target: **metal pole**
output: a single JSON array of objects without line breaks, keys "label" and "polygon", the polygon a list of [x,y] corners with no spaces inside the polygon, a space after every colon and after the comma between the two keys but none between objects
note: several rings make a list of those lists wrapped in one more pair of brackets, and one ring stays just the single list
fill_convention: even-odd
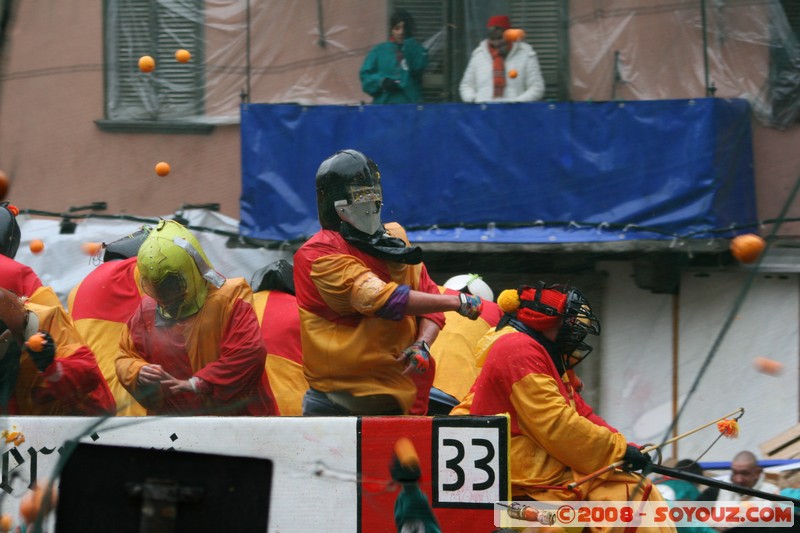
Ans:
[{"label": "metal pole", "polygon": [[707,97],[714,96],[710,86],[710,78],[708,58],[707,39],[706,0],[701,0],[701,24],[702,34],[703,56],[704,70],[705,92],[705,96]]},{"label": "metal pole", "polygon": [[251,9],[250,0],[246,0],[246,78],[246,94],[245,98],[247,103],[250,103],[251,97]]}]

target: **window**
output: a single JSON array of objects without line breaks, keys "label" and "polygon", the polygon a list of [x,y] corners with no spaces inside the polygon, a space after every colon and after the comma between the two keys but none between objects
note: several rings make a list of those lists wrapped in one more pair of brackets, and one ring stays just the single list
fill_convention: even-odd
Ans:
[{"label": "window", "polygon": [[417,27],[417,40],[429,48],[429,65],[423,77],[423,93],[426,102],[459,101],[458,86],[473,49],[485,36],[485,22],[489,15],[504,12],[508,13],[514,26],[526,30],[526,41],[536,50],[546,87],[545,99],[565,100],[569,99],[568,88],[568,42],[567,33],[568,3],[564,0],[496,0],[492,2],[481,0],[394,0],[388,4],[389,10],[400,8],[406,9],[414,16]]},{"label": "window", "polygon": [[[105,0],[104,7],[105,120],[97,122],[102,129],[127,131],[149,129],[164,131],[170,124],[184,131],[195,118],[203,115],[204,105],[203,39],[204,31],[203,0]],[[139,58],[145,55],[152,56],[157,64],[155,70],[149,73],[141,72],[138,67]],[[187,63],[179,63],[174,54],[179,48],[191,51],[192,59]]]}]

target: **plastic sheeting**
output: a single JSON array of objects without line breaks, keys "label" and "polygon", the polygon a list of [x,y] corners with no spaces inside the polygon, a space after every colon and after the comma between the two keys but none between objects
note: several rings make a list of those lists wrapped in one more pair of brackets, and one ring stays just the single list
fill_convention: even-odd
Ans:
[{"label": "plastic sheeting", "polygon": [[[358,69],[371,47],[387,39],[389,2],[365,2],[358,0],[262,0],[258,2],[217,0],[109,0],[105,5],[107,112],[110,119],[154,120],[167,118],[211,122],[235,122],[241,98],[258,103],[299,103],[303,105],[357,104],[371,99],[361,90]],[[765,124],[787,128],[800,114],[800,48],[779,0],[672,0],[575,0],[569,3],[569,19],[557,24],[569,28],[567,41],[558,50],[569,59],[542,66],[546,70],[569,65],[569,71],[557,75],[567,86],[561,93],[573,100],[643,100],[705,97],[713,86],[716,97],[748,99],[758,118]],[[454,71],[448,86],[438,87],[442,64],[458,69],[485,33],[485,16],[501,12],[527,14],[526,41],[537,48],[536,36],[554,29],[542,22],[541,5],[523,0],[431,0],[425,13],[438,13],[434,20],[414,12],[429,29],[416,37],[431,51],[430,77],[427,88],[430,100],[440,102],[445,95],[455,95],[460,73]],[[139,73],[135,62],[146,53],[156,57],[157,69],[151,74]],[[190,49],[194,58],[187,64],[178,64],[172,55],[177,48]],[[545,72],[553,80],[557,74]]]},{"label": "plastic sheeting", "polygon": [[[89,218],[79,222],[73,234],[60,234],[61,219],[43,218],[20,214],[17,219],[21,229],[22,240],[15,259],[20,262],[31,267],[40,277],[44,285],[51,286],[66,308],[68,292],[97,266],[102,263],[100,258],[87,256],[82,249],[82,245],[89,242],[101,242],[110,243],[135,231],[145,224],[155,225],[159,220],[140,218],[136,221],[129,219]],[[249,282],[255,271],[278,259],[291,259],[291,253],[283,251],[273,251],[257,248],[229,246],[229,235],[237,235],[238,221],[219,213],[197,209],[187,209],[180,213],[202,246],[215,269],[227,277],[243,277]],[[34,255],[28,247],[32,239],[41,239],[45,245],[44,251]]]},{"label": "plastic sheeting", "polygon": [[384,192],[383,220],[403,223],[414,241],[531,243],[618,241],[622,239],[661,239],[727,237],[757,225],[749,110],[746,100],[700,99],[616,103],[542,103],[475,105],[461,104],[370,106],[341,106],[243,105],[241,130],[243,173],[240,232],[247,237],[277,241],[303,239],[318,230],[314,175],[321,161],[339,149],[356,148],[371,157],[380,167]]}]

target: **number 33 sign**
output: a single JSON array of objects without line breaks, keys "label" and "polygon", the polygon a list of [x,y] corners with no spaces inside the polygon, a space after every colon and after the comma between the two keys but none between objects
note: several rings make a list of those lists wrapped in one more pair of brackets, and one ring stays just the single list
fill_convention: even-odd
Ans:
[{"label": "number 33 sign", "polygon": [[508,419],[504,417],[435,417],[433,423],[431,459],[433,480],[432,507],[493,507],[494,502],[507,500],[509,491],[508,452]]}]

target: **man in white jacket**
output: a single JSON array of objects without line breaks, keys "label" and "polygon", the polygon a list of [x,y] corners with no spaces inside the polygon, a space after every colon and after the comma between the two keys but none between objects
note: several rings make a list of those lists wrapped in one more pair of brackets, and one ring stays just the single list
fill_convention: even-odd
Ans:
[{"label": "man in white jacket", "polygon": [[504,15],[489,17],[487,25],[488,35],[473,52],[459,87],[461,100],[468,103],[481,102],[526,102],[539,100],[544,96],[545,86],[536,53],[530,45],[521,41],[509,42],[504,39],[504,31],[511,27],[509,17]]}]

